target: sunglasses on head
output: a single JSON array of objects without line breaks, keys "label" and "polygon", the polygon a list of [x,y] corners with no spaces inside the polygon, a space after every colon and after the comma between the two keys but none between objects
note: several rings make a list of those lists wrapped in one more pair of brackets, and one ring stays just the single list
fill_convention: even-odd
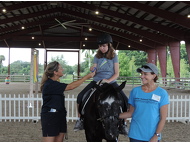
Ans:
[{"label": "sunglasses on head", "polygon": [[145,65],[144,65],[140,68],[150,69],[150,67],[149,67]]}]

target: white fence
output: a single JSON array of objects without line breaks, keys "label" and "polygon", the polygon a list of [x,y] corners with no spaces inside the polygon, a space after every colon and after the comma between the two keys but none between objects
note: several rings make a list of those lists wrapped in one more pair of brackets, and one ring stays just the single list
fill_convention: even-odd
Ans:
[{"label": "white fence", "polygon": [[174,95],[176,96],[172,95],[174,96],[170,96],[170,104],[168,108],[168,116],[167,118],[168,122],[173,121],[171,122],[177,121],[189,123],[190,121],[190,95]]},{"label": "white fence", "polygon": [[[41,94],[33,95],[32,97],[29,95],[1,95],[0,93],[0,121],[8,121],[10,122],[15,121],[13,122],[20,121],[31,121],[31,120],[35,122],[39,120],[40,120],[40,114],[41,110],[42,102]],[[186,95],[173,95],[171,96],[170,97],[170,104],[168,110],[168,114],[167,121],[170,122],[170,121],[175,122],[173,121],[179,122],[177,121],[185,122],[189,122],[190,120],[190,96]],[[67,109],[67,120],[69,121],[73,121],[77,119],[76,95],[67,95],[65,99],[65,105]]]},{"label": "white fence", "polygon": [[[0,93],[0,121],[15,121],[32,121],[37,121],[40,119],[40,115],[42,103],[42,99],[41,94],[34,95],[30,96],[29,94],[27,95],[9,95],[1,95]],[[76,100],[76,96],[72,95],[67,95],[65,99],[65,105],[67,109],[67,120],[69,121],[73,121],[77,119],[77,113]]]}]

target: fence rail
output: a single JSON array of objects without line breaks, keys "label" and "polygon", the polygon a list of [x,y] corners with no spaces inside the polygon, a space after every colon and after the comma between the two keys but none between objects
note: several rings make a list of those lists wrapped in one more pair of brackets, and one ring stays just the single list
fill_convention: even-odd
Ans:
[{"label": "fence rail", "polygon": [[[37,95],[32,95],[32,97],[29,95],[5,95],[7,94],[3,95],[0,94],[0,121],[7,121],[11,122],[22,121],[36,121],[40,120],[40,114],[42,103],[42,101],[41,94]],[[170,104],[168,110],[168,114],[167,121],[170,122],[174,122],[174,121],[178,122],[180,121],[185,122],[189,122],[190,120],[190,96],[186,95],[173,95],[168,97],[170,97]],[[67,95],[65,99],[65,104],[67,111],[67,121],[72,121],[72,122],[77,119],[76,95]]]},{"label": "fence rail", "polygon": [[[190,89],[190,78],[164,78],[160,77],[158,81],[159,86],[164,87],[172,88],[183,89]],[[141,81],[140,77],[132,77],[120,76],[117,78],[117,82],[120,83],[124,81],[129,85],[141,85]],[[30,75],[9,75],[10,78],[10,82],[30,82]],[[0,75],[0,82],[5,82],[5,79],[8,75]],[[73,75],[73,78],[70,79],[73,81],[75,81],[81,78],[81,76],[77,76]],[[91,77],[90,79],[86,80],[87,83],[93,80]],[[39,82],[41,81],[41,77],[39,75],[38,80],[39,78]]]},{"label": "fence rail", "polygon": [[188,89],[189,91],[190,87],[190,78],[159,78],[159,85],[163,87],[173,88],[182,89]]},{"label": "fence rail", "polygon": [[13,82],[29,82],[30,80],[30,75],[4,75],[0,75],[0,82],[5,82],[5,78],[8,76],[9,76],[10,81]]},{"label": "fence rail", "polygon": [[[189,91],[190,87],[190,78],[166,78],[160,77],[158,80],[158,85],[162,87],[174,88],[181,89],[188,89]],[[121,82],[126,81],[126,84],[129,85],[141,85],[141,81],[140,77],[132,77],[120,76],[117,78],[117,82],[119,83],[123,83]],[[74,76],[73,74],[73,81],[75,81],[81,78],[81,76]],[[89,82],[92,81],[92,78],[88,80],[85,82]]]}]

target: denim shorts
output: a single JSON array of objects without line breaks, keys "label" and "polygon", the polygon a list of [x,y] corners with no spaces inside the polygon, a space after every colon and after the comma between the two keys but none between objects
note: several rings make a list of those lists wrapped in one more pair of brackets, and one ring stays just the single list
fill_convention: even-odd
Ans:
[{"label": "denim shorts", "polygon": [[60,134],[58,133],[66,133],[67,131],[67,130],[66,113],[62,112],[44,112],[46,113],[41,113],[41,121],[42,131],[42,135],[43,137],[47,137],[56,136]]}]

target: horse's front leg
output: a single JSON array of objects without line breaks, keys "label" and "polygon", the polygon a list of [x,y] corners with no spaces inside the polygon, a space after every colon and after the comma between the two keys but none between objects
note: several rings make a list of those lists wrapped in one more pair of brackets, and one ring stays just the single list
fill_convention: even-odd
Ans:
[{"label": "horse's front leg", "polygon": [[118,142],[118,136],[116,139],[112,140],[105,140],[108,142]]},{"label": "horse's front leg", "polygon": [[97,136],[93,133],[85,130],[86,140],[88,142],[102,142],[102,138],[99,136]]}]

